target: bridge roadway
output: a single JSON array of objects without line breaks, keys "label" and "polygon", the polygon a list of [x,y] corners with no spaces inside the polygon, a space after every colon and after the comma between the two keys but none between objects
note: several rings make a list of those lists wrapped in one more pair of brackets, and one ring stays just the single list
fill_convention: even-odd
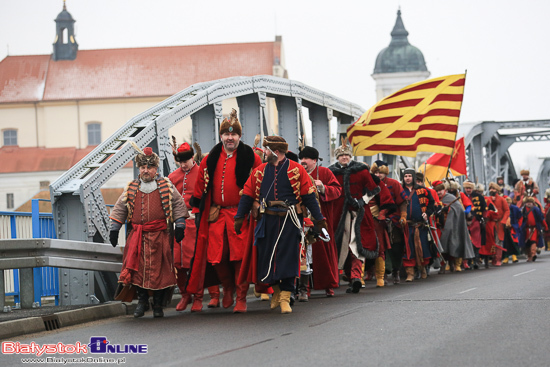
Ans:
[{"label": "bridge roadway", "polygon": [[[295,304],[292,314],[282,315],[277,311],[270,311],[268,303],[250,297],[247,314],[232,314],[230,310],[205,308],[202,313],[178,312],[169,308],[164,319],[153,319],[150,312],[140,319],[124,316],[11,339],[23,343],[89,343],[92,336],[105,336],[111,344],[147,344],[147,355],[102,355],[106,357],[125,357],[126,365],[137,366],[288,366],[340,366],[354,364],[368,366],[433,366],[437,365],[478,366],[548,366],[550,298],[550,253],[544,251],[535,263],[520,262],[501,267],[441,275],[433,274],[428,279],[379,289],[371,282],[358,294],[346,294],[343,286],[338,289],[334,298],[328,299],[320,292],[313,292],[311,302]],[[0,358],[0,366],[21,365],[21,356],[2,354]]]}]

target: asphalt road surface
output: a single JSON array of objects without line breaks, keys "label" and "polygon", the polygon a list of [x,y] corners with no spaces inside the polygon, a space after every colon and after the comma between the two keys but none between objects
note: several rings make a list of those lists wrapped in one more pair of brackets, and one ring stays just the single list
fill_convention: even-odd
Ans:
[{"label": "asphalt road surface", "polygon": [[[428,279],[375,289],[375,282],[370,282],[357,294],[345,294],[345,285],[336,290],[336,298],[325,298],[324,292],[314,291],[309,303],[295,303],[292,314],[282,315],[279,310],[270,311],[268,303],[255,298],[248,298],[248,313],[234,315],[230,309],[207,309],[205,296],[205,307],[202,313],[178,312],[170,308],[163,319],[153,319],[150,311],[141,319],[126,316],[15,338],[10,341],[25,344],[89,344],[92,337],[105,337],[111,345],[120,345],[119,350],[133,346],[147,349],[147,354],[92,354],[55,354],[55,358],[94,358],[97,366],[108,359],[119,360],[130,366],[345,366],[550,366],[550,323],[550,253],[544,251],[534,263],[521,262],[496,268],[467,271],[442,275],[432,274]],[[44,359],[53,357],[9,354],[3,352],[0,356],[0,366],[20,366],[23,358],[31,357]]]}]

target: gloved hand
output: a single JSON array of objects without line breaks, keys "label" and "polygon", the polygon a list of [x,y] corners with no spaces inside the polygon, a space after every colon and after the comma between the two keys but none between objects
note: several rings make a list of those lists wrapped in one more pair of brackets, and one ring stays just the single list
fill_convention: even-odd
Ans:
[{"label": "gloved hand", "polygon": [[381,210],[380,209],[378,216],[378,220],[381,221],[385,221],[386,219],[387,210],[385,209]]},{"label": "gloved hand", "polygon": [[235,232],[239,235],[241,234],[241,230],[244,220],[244,218],[235,218],[234,226]]},{"label": "gloved hand", "polygon": [[315,229],[317,232],[322,234],[322,229],[324,229],[328,232],[327,224],[325,219],[320,220],[316,221],[315,222]]},{"label": "gloved hand", "polygon": [[185,228],[176,226],[174,233],[176,242],[180,242],[184,239],[185,235]]},{"label": "gloved hand", "polygon": [[401,212],[401,215],[399,221],[400,224],[403,228],[406,224],[407,218],[407,213],[405,212]]},{"label": "gloved hand", "polygon": [[113,247],[116,247],[118,243],[119,231],[120,230],[113,230],[111,231],[110,232],[110,237],[109,235],[110,241]]}]

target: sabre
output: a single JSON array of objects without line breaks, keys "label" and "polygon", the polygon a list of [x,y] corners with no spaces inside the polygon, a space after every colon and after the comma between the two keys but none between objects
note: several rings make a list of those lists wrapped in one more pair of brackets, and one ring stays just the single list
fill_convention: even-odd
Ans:
[{"label": "sabre", "polygon": [[431,236],[433,240],[435,234],[435,242],[434,240],[436,250],[439,256],[439,257],[445,267],[446,262],[442,255],[443,251],[442,244],[441,246],[440,240],[437,233],[437,228],[430,226],[430,225],[427,219],[426,218],[425,223],[428,228],[428,236]]}]

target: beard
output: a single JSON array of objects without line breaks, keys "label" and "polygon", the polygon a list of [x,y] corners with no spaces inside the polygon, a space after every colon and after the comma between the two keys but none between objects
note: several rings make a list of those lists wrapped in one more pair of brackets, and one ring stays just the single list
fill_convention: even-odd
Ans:
[{"label": "beard", "polygon": [[272,154],[271,154],[266,157],[266,162],[271,164],[275,164],[277,162],[278,158],[276,155]]},{"label": "beard", "polygon": [[496,191],[490,191],[489,194],[490,192],[490,196],[496,196]]},{"label": "beard", "polygon": [[154,181],[152,180],[155,178],[150,175],[142,175],[141,177],[140,175],[141,180],[146,183],[149,182]]}]

